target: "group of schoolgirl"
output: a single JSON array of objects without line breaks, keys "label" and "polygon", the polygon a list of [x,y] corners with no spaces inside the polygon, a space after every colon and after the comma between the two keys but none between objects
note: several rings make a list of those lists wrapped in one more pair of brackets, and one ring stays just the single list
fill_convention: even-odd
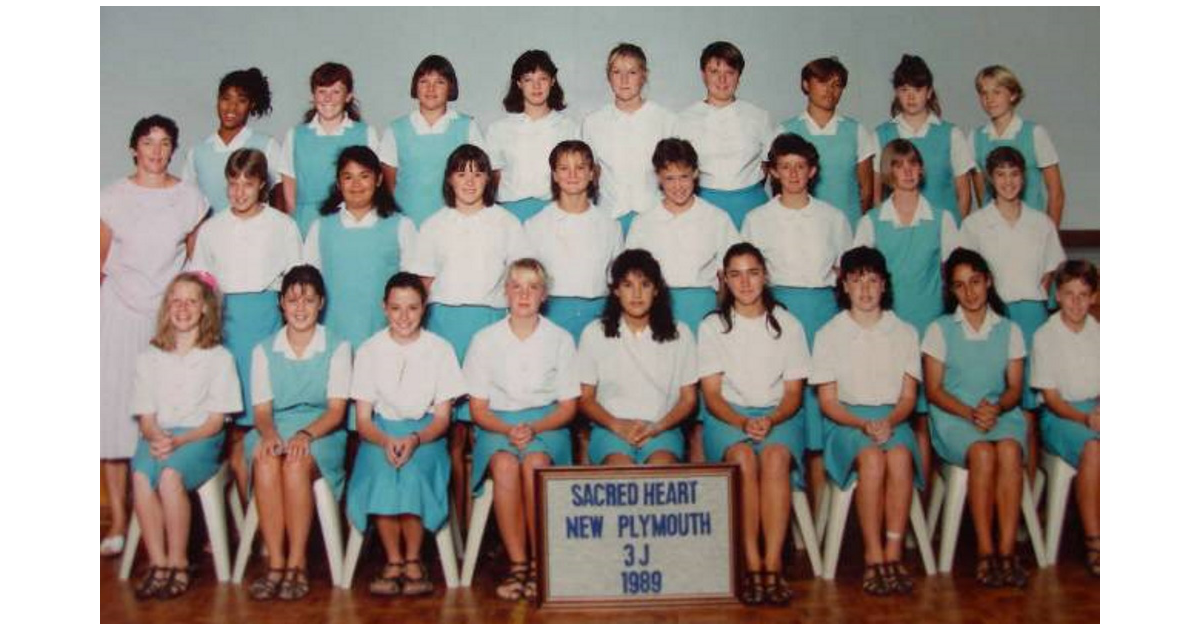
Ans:
[{"label": "group of schoolgirl", "polygon": [[[270,110],[267,80],[255,70],[230,73],[218,91],[219,132],[188,155],[203,198],[165,172],[179,132],[162,116],[141,120],[130,139],[136,174],[106,190],[102,203],[102,333],[137,319],[154,347],[144,353],[131,332],[101,348],[108,394],[101,417],[139,418],[137,447],[105,446],[107,460],[133,456],[135,505],[152,565],[136,592],[143,597],[174,597],[188,589],[186,492],[216,472],[226,413],[250,430],[229,461],[243,469],[243,494],[252,478],[269,568],[250,588],[253,598],[297,599],[309,592],[304,553],[312,514],[311,481],[319,474],[341,495],[347,425],[363,439],[346,492],[347,513],[361,531],[373,514],[388,560],[370,587],[372,593],[417,595],[433,590],[419,556],[424,529],[436,530],[490,474],[496,489],[495,513],[511,567],[496,591],[504,600],[535,596],[537,564],[530,551],[533,468],[572,461],[568,426],[579,411],[593,421],[588,459],[603,464],[671,463],[685,456],[740,466],[747,603],[786,603],[793,596],[781,573],[792,486],[849,483],[856,473],[867,560],[864,589],[878,595],[911,591],[912,581],[899,559],[913,477],[927,479],[931,455],[908,427],[923,373],[934,443],[942,459],[970,465],[982,584],[1022,584],[1026,576],[1013,557],[1025,418],[1019,413],[1027,338],[1045,317],[1046,277],[1063,259],[1053,224],[1024,196],[1045,181],[1051,209],[1062,206],[1061,180],[1043,130],[1014,116],[1020,87],[1003,68],[986,68],[976,83],[993,124],[975,135],[975,153],[995,143],[984,164],[996,200],[955,227],[971,205],[961,134],[937,119],[931,76],[921,60],[906,56],[897,72],[896,119],[878,131],[893,136],[872,170],[873,141],[855,121],[834,114],[847,74],[835,59],[814,60],[801,77],[810,107],[771,141],[764,112],[734,97],[744,60],[730,43],[706,47],[700,62],[709,96],[677,117],[641,97],[647,61],[638,47],[622,43],[608,58],[615,103],[586,118],[580,142],[559,111],[566,105],[548,54],[530,50],[515,62],[506,107],[513,115],[493,125],[483,151],[474,121],[446,107],[458,94],[453,67],[438,55],[426,58],[414,74],[411,93],[420,107],[386,129],[382,143],[358,117],[348,68],[326,63],[312,74],[313,108],[280,149],[245,122]],[[1097,490],[1078,493],[1098,573],[1098,384],[1079,375],[1098,371],[1098,325],[1086,314],[1099,286],[1094,268],[1069,262],[1056,278],[1062,312],[1047,322],[1034,347],[1034,382],[1049,408],[1042,428],[1048,446],[1076,459]],[[120,550],[126,517],[121,504],[101,551]],[[141,221],[165,193],[178,198],[157,225]],[[266,204],[275,169],[281,175],[285,216]],[[472,476],[462,469],[469,424],[476,424]],[[701,422],[687,450],[680,427],[698,408]],[[113,496],[124,496],[125,477],[105,463]],[[759,160],[764,150],[774,198],[763,193]],[[999,557],[991,541],[992,512],[1000,514]],[[924,330],[924,370],[918,365],[917,330]],[[448,507],[446,486],[453,477],[457,505]],[[871,196],[879,207],[858,221]],[[189,255],[191,271],[171,278]],[[196,230],[209,205],[217,211]]]}]

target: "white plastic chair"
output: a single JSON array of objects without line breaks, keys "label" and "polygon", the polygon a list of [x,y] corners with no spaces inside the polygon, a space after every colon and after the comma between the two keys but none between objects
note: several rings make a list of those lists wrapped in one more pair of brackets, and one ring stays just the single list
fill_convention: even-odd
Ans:
[{"label": "white plastic chair", "polygon": [[[792,510],[793,514],[792,525],[797,550],[804,549],[807,553],[815,576],[821,576],[823,565],[820,550],[819,535],[815,526],[806,495],[803,491],[794,489],[792,493]],[[733,518],[738,518],[738,513],[729,515]]]},{"label": "white plastic chair", "polygon": [[[817,527],[823,532],[824,550],[824,568],[822,574],[825,580],[834,580],[850,506],[858,481],[853,481],[848,488],[842,489],[830,480],[826,485],[826,490],[823,494],[818,516]],[[910,534],[915,540],[921,556],[923,566],[928,575],[935,575],[937,570],[924,513],[921,508],[919,495],[914,489],[910,509]]]},{"label": "white plastic chair", "polygon": [[[938,517],[943,518],[940,545],[937,555],[939,573],[949,573],[952,569],[954,553],[966,500],[969,476],[968,470],[950,463],[944,463],[939,474],[934,476],[930,507],[930,518],[927,519],[930,529],[935,529]],[[1027,476],[1022,473],[1022,488],[1021,507],[1025,525],[1028,529],[1038,568],[1047,566],[1045,543],[1034,503],[1032,490]]]},{"label": "white plastic chair", "polygon": [[[337,502],[327,481],[322,477],[313,480],[312,488],[318,520],[323,537],[332,584],[338,585],[341,580],[343,545]],[[232,578],[233,583],[238,584],[242,582],[258,529],[259,519],[256,502],[251,497],[236,555]]]},{"label": "white plastic chair", "polygon": [[1041,468],[1045,471],[1047,491],[1046,522],[1046,555],[1048,564],[1056,564],[1061,538],[1067,504],[1073,479],[1077,475],[1077,470],[1061,458],[1043,449],[1041,460]]},{"label": "white plastic chair", "polygon": [[486,528],[491,511],[494,498],[494,485],[492,479],[486,478],[483,483],[481,494],[473,500],[460,579],[463,587],[471,586],[472,581],[476,566],[484,532]]},{"label": "white plastic chair", "polygon": [[[209,538],[217,580],[222,583],[230,581],[230,558],[225,507],[222,496],[228,474],[228,464],[224,462],[215,474],[197,489]],[[135,511],[130,524],[119,570],[119,580],[128,580],[139,545],[141,532],[139,522]]]},{"label": "white plastic chair", "polygon": [[[454,547],[453,523],[449,521],[435,533],[435,540],[443,573],[447,588],[457,588],[461,585]],[[344,558],[344,563],[341,570],[342,581],[337,585],[344,589],[351,589],[356,566],[360,555],[364,540],[363,534],[351,523],[349,527],[349,535]]]}]

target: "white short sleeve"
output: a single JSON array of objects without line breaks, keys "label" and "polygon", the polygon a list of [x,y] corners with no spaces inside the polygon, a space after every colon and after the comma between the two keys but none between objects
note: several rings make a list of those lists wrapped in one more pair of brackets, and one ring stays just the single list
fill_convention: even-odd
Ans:
[{"label": "white short sleeve", "polygon": [[959,230],[952,212],[942,212],[941,249],[941,260],[944,262],[949,256],[960,244]]},{"label": "white short sleeve", "polygon": [[466,383],[467,393],[472,397],[485,399],[489,396],[490,388],[490,380],[488,366],[493,362],[487,344],[480,343],[480,337],[478,333],[470,342],[463,366],[463,375]]},{"label": "white short sleeve", "polygon": [[1059,389],[1059,385],[1055,377],[1057,362],[1053,350],[1047,325],[1043,325],[1035,334],[1033,344],[1031,362],[1030,387],[1037,389]]},{"label": "white short sleeve", "polygon": [[1027,352],[1022,331],[1019,326],[1015,322],[1011,322],[1010,331],[1010,336],[1008,348],[1008,356],[1009,360],[1022,359],[1026,356]]},{"label": "white short sleeve", "polygon": [[150,353],[144,351],[138,355],[136,361],[131,400],[130,415],[137,416],[156,413],[152,388],[153,359]]},{"label": "white short sleeve", "polygon": [[913,334],[905,335],[906,341],[902,350],[904,354],[904,372],[919,382],[923,381],[923,375],[918,338],[915,329],[911,329]]},{"label": "white short sleeve", "polygon": [[304,262],[313,266],[321,271],[321,258],[319,240],[319,233],[320,221],[314,221],[310,226],[308,233],[304,239],[302,255]]},{"label": "white short sleeve", "polygon": [[936,321],[931,323],[927,328],[921,344],[921,352],[930,356],[940,362],[945,363],[946,346],[941,327],[939,323]]},{"label": "white short sleeve", "polygon": [[878,149],[875,135],[872,130],[867,129],[867,126],[859,122],[857,126],[857,163],[869,160],[878,153]]},{"label": "white short sleeve", "polygon": [[781,336],[786,347],[783,377],[784,381],[808,379],[811,375],[813,368],[812,360],[806,339],[806,335],[802,325],[797,319],[797,329],[790,336],[787,328],[783,328]]},{"label": "white short sleeve", "polygon": [[838,354],[832,339],[834,332],[828,324],[818,332],[814,339],[812,363],[813,367],[809,384],[816,385],[835,381],[837,377],[837,364]]},{"label": "white short sleeve", "polygon": [[868,214],[865,214],[860,217],[854,236],[853,245],[855,247],[863,246],[868,247],[875,247],[875,236],[874,223]]},{"label": "white short sleeve", "polygon": [[399,169],[399,163],[397,145],[394,132],[392,125],[388,125],[384,130],[380,141],[378,155],[381,162],[386,165],[395,168]]},{"label": "white short sleeve", "polygon": [[704,319],[698,328],[697,367],[698,378],[703,378],[710,375],[722,373],[724,371],[721,362],[720,343],[717,335],[723,334],[723,324],[719,317],[711,316]]},{"label": "white short sleeve", "polygon": [[438,375],[434,395],[434,404],[440,403],[444,401],[457,399],[467,393],[467,385],[463,373],[460,368],[452,347],[449,343],[442,343],[437,354],[437,364]]},{"label": "white short sleeve", "polygon": [[1033,131],[1033,138],[1036,164],[1040,168],[1046,168],[1059,163],[1059,158],[1055,146],[1052,142],[1048,133],[1044,127],[1040,125],[1035,125]]},{"label": "white short sleeve", "polygon": [[243,405],[239,381],[233,357],[228,351],[222,351],[212,360],[217,363],[213,367],[212,380],[202,408],[209,413],[235,413],[243,411]]},{"label": "white short sleeve", "polygon": [[330,359],[329,374],[327,382],[327,398],[350,399],[352,376],[351,346],[349,342],[343,341],[338,345]]},{"label": "white short sleeve", "polygon": [[964,134],[958,127],[952,127],[950,134],[950,154],[952,171],[955,177],[961,176],[970,172],[975,166],[971,151]]},{"label": "white short sleeve", "polygon": [[251,404],[255,406],[273,401],[273,392],[270,379],[268,360],[261,346],[255,346],[252,352],[250,377],[251,381]]},{"label": "white short sleeve", "polygon": [[411,265],[411,259],[416,256],[418,245],[418,231],[413,221],[406,216],[400,216],[400,224],[398,230],[398,239],[400,255],[399,270],[408,271]]},{"label": "white short sleeve", "polygon": [[603,337],[603,324],[586,328],[581,336],[577,356],[577,367],[580,383],[590,385],[596,385],[599,380],[599,367],[597,354],[600,350],[597,337]]},{"label": "white short sleeve", "polygon": [[295,173],[293,158],[294,154],[294,142],[295,128],[293,127],[287,130],[281,151],[280,158],[277,162],[279,172],[281,176],[285,176],[294,179]]}]

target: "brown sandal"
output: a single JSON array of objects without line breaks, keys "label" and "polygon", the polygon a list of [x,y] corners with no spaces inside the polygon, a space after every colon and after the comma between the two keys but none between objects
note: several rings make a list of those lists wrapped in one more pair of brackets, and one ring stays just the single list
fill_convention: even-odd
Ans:
[{"label": "brown sandal", "polygon": [[190,587],[190,567],[174,567],[166,569],[169,571],[166,583],[163,586],[157,593],[158,599],[166,600],[176,598],[182,595],[188,591]]},{"label": "brown sandal", "polygon": [[794,591],[792,591],[784,578],[782,572],[766,572],[764,575],[764,601],[769,604],[775,606],[786,606],[794,597]]},{"label": "brown sandal", "polygon": [[304,598],[310,592],[310,586],[305,568],[301,567],[292,567],[287,569],[279,589],[278,598],[287,601],[292,601]]},{"label": "brown sandal", "polygon": [[527,562],[512,562],[509,571],[502,579],[496,589],[496,594],[501,600],[513,602],[518,601],[525,596],[530,564]]},{"label": "brown sandal", "polygon": [[755,571],[747,571],[744,576],[741,595],[741,599],[744,604],[752,606],[761,605],[765,600],[766,593],[765,592],[763,573]]},{"label": "brown sandal", "polygon": [[866,594],[874,596],[886,596],[892,593],[887,577],[884,563],[878,564],[870,564],[866,566],[863,577],[862,588]]},{"label": "brown sandal", "polygon": [[1100,549],[1099,545],[1100,535],[1085,536],[1086,556],[1086,566],[1089,573],[1096,578],[1100,578]]},{"label": "brown sandal", "polygon": [[266,573],[256,579],[250,586],[248,590],[251,599],[258,601],[264,601],[276,598],[279,594],[280,586],[283,581],[285,570],[282,568],[269,568]]},{"label": "brown sandal", "polygon": [[[380,572],[370,583],[368,589],[370,594],[378,596],[394,596],[399,595],[403,590],[404,568],[408,562],[390,563],[384,565]],[[386,575],[392,567],[399,569],[397,575],[393,576]]]},{"label": "brown sandal", "polygon": [[1004,585],[1019,588],[1024,588],[1028,583],[1029,575],[1027,570],[1023,568],[1015,555],[999,556],[1000,574]]},{"label": "brown sandal", "polygon": [[415,565],[419,571],[419,577],[413,578],[404,573],[404,582],[401,593],[404,596],[422,596],[431,594],[434,590],[434,585],[430,580],[425,565],[419,560],[412,560],[405,563],[410,566]]},{"label": "brown sandal", "polygon": [[905,566],[899,561],[892,561],[884,564],[885,573],[889,588],[893,593],[900,594],[908,594],[912,592],[914,588],[914,583]]},{"label": "brown sandal", "polygon": [[142,579],[139,583],[134,592],[136,599],[145,600],[156,598],[158,594],[166,585],[170,579],[171,573],[169,567],[162,567],[150,566]]},{"label": "brown sandal", "polygon": [[1000,574],[996,556],[990,554],[978,557],[975,574],[975,581],[982,586],[990,588],[996,588],[1004,585],[1003,576]]}]

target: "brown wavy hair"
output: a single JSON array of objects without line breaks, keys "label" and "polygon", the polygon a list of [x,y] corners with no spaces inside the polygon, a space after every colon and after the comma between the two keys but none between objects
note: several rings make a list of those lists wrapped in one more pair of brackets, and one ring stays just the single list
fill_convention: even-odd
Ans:
[{"label": "brown wavy hair", "polygon": [[200,288],[203,305],[196,344],[197,348],[206,349],[220,345],[222,341],[221,328],[222,322],[221,299],[219,292],[204,281],[198,274],[191,272],[177,274],[167,287],[158,311],[154,336],[150,344],[166,352],[174,351],[176,347],[175,332],[170,324],[168,301],[174,289],[179,283],[190,283]]}]

